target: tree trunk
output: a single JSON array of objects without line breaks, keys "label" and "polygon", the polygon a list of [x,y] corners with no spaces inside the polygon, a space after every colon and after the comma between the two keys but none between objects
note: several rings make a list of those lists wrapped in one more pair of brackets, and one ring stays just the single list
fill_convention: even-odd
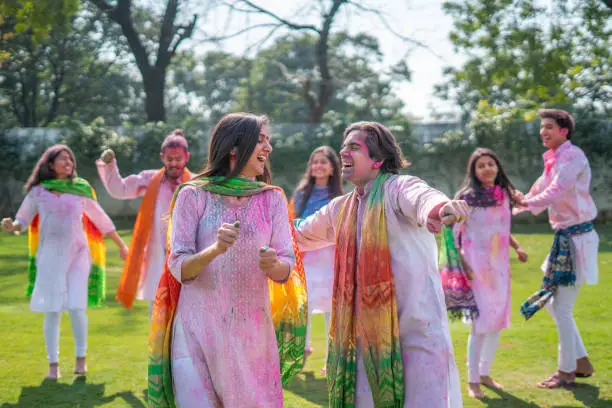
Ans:
[{"label": "tree trunk", "polygon": [[164,102],[165,88],[165,70],[154,67],[145,74],[143,74],[143,78],[145,94],[145,108],[148,122],[166,121],[166,114]]}]

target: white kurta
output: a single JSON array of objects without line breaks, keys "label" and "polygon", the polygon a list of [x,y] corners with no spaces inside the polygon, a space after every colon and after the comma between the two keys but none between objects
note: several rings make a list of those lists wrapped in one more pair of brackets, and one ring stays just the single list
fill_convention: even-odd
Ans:
[{"label": "white kurta", "polygon": [[[426,228],[430,211],[448,198],[419,179],[411,176],[393,176],[386,182],[384,197],[388,239],[393,274],[395,282],[404,373],[405,397],[404,408],[453,408],[462,406],[460,384],[451,341],[443,292],[437,265],[437,248],[434,236]],[[345,195],[335,199],[312,216],[307,218],[299,225],[297,237],[302,250],[309,251],[334,244],[338,225],[338,213],[349,195]],[[358,343],[357,360],[357,395],[356,408],[374,408],[369,384],[359,349],[359,338]],[[358,219],[358,235],[372,182],[366,188],[365,195],[359,198]]]},{"label": "white kurta", "polygon": [[[176,186],[164,178],[161,183],[156,202],[152,228],[150,237],[145,249],[145,254],[140,276],[136,298],[140,300],[154,301],[158,285],[163,269],[166,253],[167,218],[170,205]],[[115,199],[134,199],[144,195],[151,180],[158,170],[146,170],[136,175],[131,175],[125,178],[121,178],[115,159],[107,165],[99,159],[96,163],[100,177],[109,194]]]},{"label": "white kurta", "polygon": [[91,265],[91,259],[81,216],[84,212],[103,235],[115,230],[112,221],[95,200],[70,194],[55,194],[39,186],[35,186],[27,194],[16,215],[16,219],[24,228],[30,224],[37,212],[39,216],[39,242],[36,256],[37,272],[35,284],[31,300],[31,310],[37,312],[56,312],[68,309],[85,309],[87,305],[88,281]]}]

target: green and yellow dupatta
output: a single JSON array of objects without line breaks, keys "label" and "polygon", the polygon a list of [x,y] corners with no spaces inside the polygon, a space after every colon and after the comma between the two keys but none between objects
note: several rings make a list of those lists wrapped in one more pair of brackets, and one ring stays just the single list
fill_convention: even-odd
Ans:
[{"label": "green and yellow dupatta", "polygon": [[[87,240],[92,261],[88,284],[88,305],[91,307],[98,307],[103,305],[106,294],[105,266],[106,262],[106,248],[103,235],[85,214],[83,214],[83,225]],[[44,180],[39,185],[49,191],[75,195],[97,200],[95,192],[89,183],[83,178],[77,177],[71,180],[69,179],[58,179]],[[28,242],[29,246],[28,269],[28,285],[26,291],[26,296],[31,296],[33,291],[37,273],[36,258],[39,240],[40,217],[36,214],[29,226],[29,231]]]},{"label": "green and yellow dupatta", "polygon": [[[305,276],[301,257],[298,251],[292,224],[290,222],[296,263],[287,283],[279,284],[269,280],[271,310],[279,351],[282,383],[286,384],[303,366],[307,317],[307,297]],[[150,408],[176,407],[173,391],[171,364],[171,351],[173,322],[180,293],[181,284],[169,272],[167,258],[156,295],[149,339],[148,402]],[[183,184],[177,189],[170,207],[170,214],[172,214],[177,195],[184,186],[189,185],[217,194],[231,196],[249,196],[273,189],[282,190],[278,187],[239,178],[202,177]],[[168,228],[168,239],[171,235],[171,219]]]}]

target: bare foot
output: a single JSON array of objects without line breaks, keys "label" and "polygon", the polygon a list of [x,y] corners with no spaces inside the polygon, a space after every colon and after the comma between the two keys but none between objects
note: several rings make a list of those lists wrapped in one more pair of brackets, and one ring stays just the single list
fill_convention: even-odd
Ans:
[{"label": "bare foot", "polygon": [[594,372],[594,368],[589,359],[586,355],[585,357],[578,359],[577,360],[576,377],[590,377]]},{"label": "bare foot", "polygon": [[481,376],[480,379],[481,384],[492,388],[498,389],[500,390],[504,388],[504,386],[494,380],[489,376]]},{"label": "bare foot", "polygon": [[59,365],[58,363],[50,363],[49,366],[49,371],[45,378],[51,380],[56,380],[61,377],[60,376]]},{"label": "bare foot", "polygon": [[86,359],[85,357],[77,357],[75,367],[74,374],[81,375],[86,374],[87,372]]},{"label": "bare foot", "polygon": [[481,399],[485,397],[484,393],[482,391],[479,383],[469,383],[468,386],[468,395],[473,398]]}]

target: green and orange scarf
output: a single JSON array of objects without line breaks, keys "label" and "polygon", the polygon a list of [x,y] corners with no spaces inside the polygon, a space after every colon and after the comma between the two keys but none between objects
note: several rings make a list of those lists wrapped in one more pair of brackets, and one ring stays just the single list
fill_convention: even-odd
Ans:
[{"label": "green and orange scarf", "polygon": [[379,174],[368,197],[362,225],[359,252],[357,245],[358,199],[355,190],[348,198],[339,212],[336,241],[332,314],[329,342],[329,355],[327,363],[328,384],[330,407],[339,408],[355,407],[356,394],[356,344],[360,341],[361,351],[373,398],[375,407],[404,407],[404,376],[400,343],[395,284],[392,272],[384,205],[384,184],[390,178],[391,174]]},{"label": "green and orange scarf", "polygon": [[[290,222],[296,262],[287,283],[279,284],[269,280],[271,311],[279,352],[282,384],[286,384],[303,367],[307,318],[307,297],[306,284],[302,260],[297,247],[293,227]],[[175,407],[172,378],[171,361],[171,351],[173,323],[180,293],[181,285],[169,272],[167,258],[156,295],[149,339],[148,402],[150,408]],[[194,186],[216,194],[231,196],[251,196],[272,189],[282,190],[278,187],[239,178],[201,177],[181,185],[176,191],[170,207],[171,215],[179,191],[186,185]],[[170,238],[172,225],[170,219],[168,229],[168,236]]]},{"label": "green and orange scarf", "polygon": [[[103,235],[88,217],[83,213],[83,225],[86,236],[91,257],[92,260],[88,283],[88,305],[92,307],[102,306],[106,295],[105,265],[106,263],[106,248]],[[89,183],[83,178],[77,177],[71,180],[69,179],[58,179],[44,180],[39,185],[49,191],[75,195],[97,200],[95,192]],[[37,273],[36,256],[38,248],[39,238],[40,219],[38,214],[36,214],[29,226],[29,232],[28,239],[29,249],[28,270],[29,274],[26,295],[30,297],[33,291]]]}]

